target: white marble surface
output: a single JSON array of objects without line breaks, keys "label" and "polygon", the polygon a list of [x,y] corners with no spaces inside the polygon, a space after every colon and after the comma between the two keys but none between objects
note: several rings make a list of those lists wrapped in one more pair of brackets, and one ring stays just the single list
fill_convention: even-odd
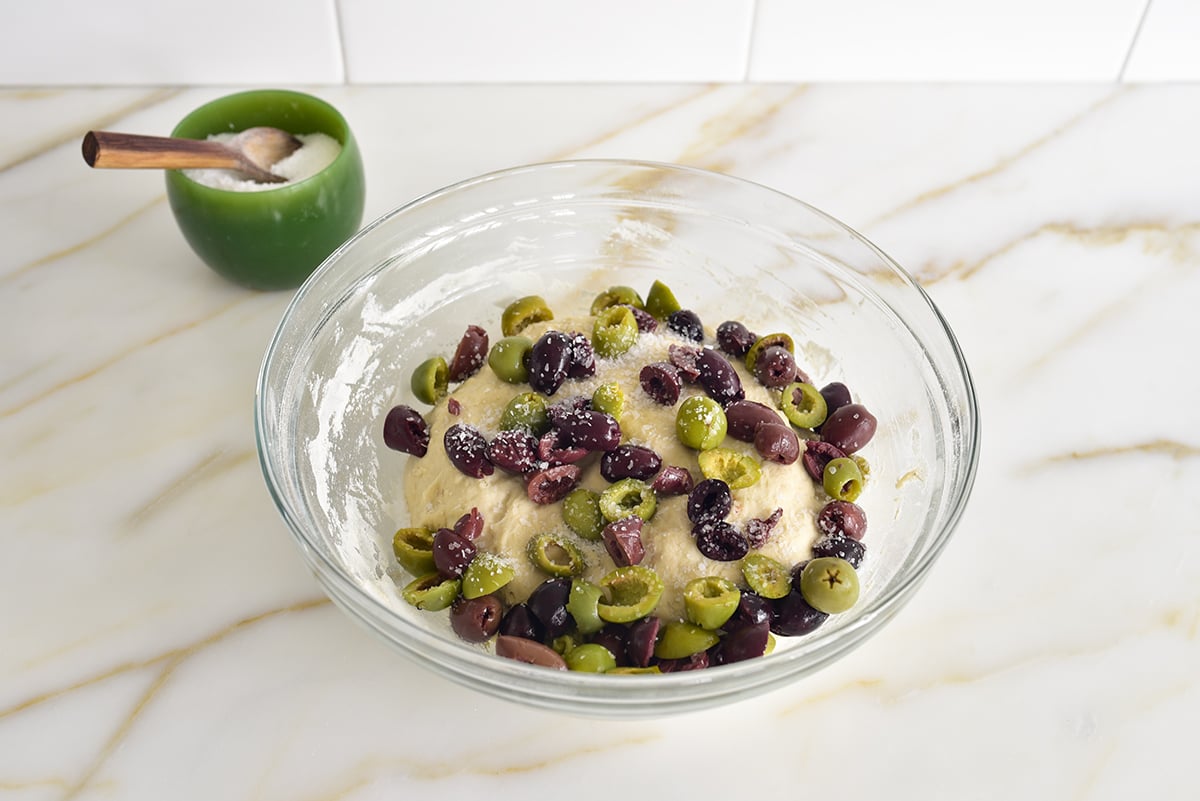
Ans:
[{"label": "white marble surface", "polygon": [[399,658],[323,600],[265,491],[254,452],[251,409],[256,368],[289,295],[250,293],[224,283],[196,261],[171,223],[160,174],[88,171],[79,156],[79,138],[91,127],[159,133],[221,89],[0,91],[6,133],[0,140],[0,342],[0,643],[0,801],[55,799],[382,799],[419,797],[738,798],[761,793],[844,799],[1195,799],[1194,734],[1200,711],[1200,380],[1192,355],[1200,336],[1200,87],[693,86],[650,87],[385,87],[317,90],[346,113],[364,146],[371,218],[432,188],[495,167],[574,156],[622,156],[686,162],[761,181],[814,203],[863,231],[922,280],[958,334],[976,377],[983,419],[983,450],[976,490],[960,529],[918,596],[882,633],[836,665],[787,689],[710,712],[647,722],[590,722],[529,710],[466,691]]}]

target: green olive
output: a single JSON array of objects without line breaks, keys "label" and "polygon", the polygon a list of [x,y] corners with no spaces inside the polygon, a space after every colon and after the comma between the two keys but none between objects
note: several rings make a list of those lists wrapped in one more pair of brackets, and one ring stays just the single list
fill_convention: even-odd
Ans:
[{"label": "green olive", "polygon": [[692,580],[685,586],[683,596],[688,621],[705,629],[714,630],[720,628],[737,610],[742,595],[735,585],[726,579],[715,576],[707,576]]},{"label": "green olive", "polygon": [[506,337],[514,336],[518,334],[529,325],[538,322],[553,320],[553,313],[543,298],[536,295],[530,295],[518,299],[509,304],[502,313],[502,334]]},{"label": "green olive", "polygon": [[857,453],[849,454],[849,458],[853,460],[858,467],[862,476],[862,481],[864,489],[870,478],[870,465],[866,458]]},{"label": "green olive", "polygon": [[459,595],[461,584],[460,580],[443,578],[440,574],[433,572],[416,579],[403,588],[402,596],[406,602],[423,611],[439,611],[449,608]]},{"label": "green olive", "polygon": [[758,595],[768,599],[779,599],[788,595],[791,588],[791,571],[778,561],[762,554],[754,553],[743,558],[741,565],[742,573],[748,587]]},{"label": "green olive", "polygon": [[526,361],[534,343],[527,337],[515,335],[501,339],[494,344],[488,355],[488,364],[499,379],[508,383],[519,384],[528,381],[528,371],[526,365]]},{"label": "green olive", "polygon": [[857,463],[849,457],[841,457],[830,460],[825,467],[823,475],[823,486],[827,494],[834,499],[851,502],[857,500],[863,488],[863,475]]},{"label": "green olive", "polygon": [[606,521],[600,509],[599,501],[600,495],[593,491],[580,487],[571,491],[562,501],[562,513],[564,521],[571,530],[581,537],[588,540],[599,540]]},{"label": "green olive", "polygon": [[606,675],[629,675],[652,674],[661,674],[661,670],[656,666],[642,667],[622,666],[610,669],[606,671]]},{"label": "green olive", "polygon": [[599,616],[598,607],[600,601],[603,597],[603,589],[597,585],[582,579],[576,578],[572,580],[566,608],[575,622],[579,632],[586,635],[600,630],[605,624],[604,620]]},{"label": "green olive", "polygon": [[603,384],[594,391],[591,401],[593,410],[607,414],[619,422],[624,408],[625,394],[616,382]]},{"label": "green olive", "polygon": [[423,576],[435,570],[432,551],[433,531],[423,527],[400,528],[395,534],[393,540],[393,550],[398,563],[413,576]]},{"label": "green olive", "polygon": [[592,343],[596,355],[605,358],[614,358],[628,351],[637,340],[638,330],[636,319],[630,309],[625,306],[613,306],[600,312],[594,324],[592,338]]},{"label": "green olive", "polygon": [[446,360],[438,355],[421,363],[414,371],[411,378],[411,386],[414,396],[423,403],[434,404],[448,392],[448,381],[449,369]]},{"label": "green olive", "polygon": [[714,631],[689,623],[675,621],[664,624],[654,650],[654,655],[661,659],[674,659],[685,658],[706,650],[719,642],[719,635]]},{"label": "green olive", "polygon": [[579,639],[573,634],[567,633],[555,638],[551,641],[551,648],[559,654],[562,655],[568,652],[579,644]]},{"label": "green olive", "polygon": [[506,406],[501,416],[499,426],[500,430],[526,429],[538,437],[549,430],[550,424],[545,397],[538,393],[531,392],[520,394],[512,398]]},{"label": "green olive", "polygon": [[479,552],[466,568],[462,577],[462,594],[464,598],[473,599],[494,593],[512,581],[515,575],[515,571],[511,563],[491,553]]},{"label": "green olive", "polygon": [[577,546],[567,540],[548,532],[543,532],[530,539],[527,546],[527,552],[532,563],[543,572],[553,577],[567,577],[580,575],[586,569],[583,555]]},{"label": "green olive", "polygon": [[773,633],[768,632],[767,641],[763,655],[764,656],[771,654],[775,648],[776,644],[776,639]]},{"label": "green olive", "polygon": [[595,643],[589,643],[576,646],[564,654],[564,659],[569,670],[575,671],[597,673],[605,673],[616,667],[616,660],[614,656],[605,646]]},{"label": "green olive", "polygon": [[646,299],[646,311],[659,320],[665,320],[670,314],[681,310],[681,306],[668,286],[659,280],[654,280]]},{"label": "green olive", "polygon": [[644,309],[645,305],[641,297],[631,286],[613,286],[598,294],[593,301],[590,311],[591,316],[597,316],[606,309],[620,305],[627,305],[640,309]]},{"label": "green olive", "polygon": [[716,478],[726,482],[732,490],[743,489],[754,485],[761,478],[761,468],[758,462],[751,457],[732,450],[717,447],[700,453],[698,459],[700,469],[705,478]]},{"label": "green olive", "polygon": [[753,374],[758,357],[768,348],[774,346],[781,346],[786,348],[789,353],[795,353],[794,343],[792,337],[785,333],[772,333],[759,338],[746,354],[745,363],[748,370]]},{"label": "green olive", "polygon": [[799,582],[800,593],[806,602],[816,610],[830,614],[836,614],[850,609],[858,600],[860,589],[857,573],[851,564],[843,559],[835,557],[820,557],[812,560],[801,571]]},{"label": "green olive", "polygon": [[648,484],[636,478],[626,478],[613,483],[599,495],[599,510],[607,522],[613,522],[635,515],[647,523],[654,516],[657,506],[656,496]]},{"label": "green olive", "polygon": [[616,569],[604,576],[599,583],[602,589],[606,591],[607,598],[600,601],[597,608],[599,616],[607,622],[620,623],[628,623],[650,615],[654,610],[664,591],[664,584],[656,572],[647,567],[636,565]]},{"label": "green olive", "polygon": [[695,395],[686,399],[680,406],[676,415],[676,434],[681,443],[687,447],[702,451],[709,450],[718,446],[724,440],[727,429],[727,422],[724,411],[716,400],[700,395]]},{"label": "green olive", "polygon": [[827,403],[816,387],[808,383],[796,382],[786,386],[781,395],[781,409],[792,424],[798,427],[811,429],[824,423],[828,413]]}]

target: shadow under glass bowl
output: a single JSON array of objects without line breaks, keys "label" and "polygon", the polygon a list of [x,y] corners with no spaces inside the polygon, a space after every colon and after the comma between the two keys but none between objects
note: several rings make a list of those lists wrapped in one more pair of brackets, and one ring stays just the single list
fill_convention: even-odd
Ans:
[{"label": "shadow under glass bowl", "polygon": [[[642,717],[689,711],[749,697],[797,680],[843,656],[893,617],[919,585],[948,541],[965,506],[976,471],[979,431],[977,405],[966,363],[946,322],[918,284],[884,254],[845,225],[794,198],[744,180],[676,165],[620,161],[577,161],[526,166],[474,178],[425,196],[378,219],[333,253],[299,290],[281,321],[261,368],[255,411],[257,442],[267,487],[317,578],[337,605],[408,657],[465,686],[509,700],[585,716]],[[725,319],[745,319],[755,331],[790,331],[815,382],[844,381],[880,421],[868,450],[871,478],[859,503],[876,523],[868,535],[860,601],[805,638],[780,638],[771,656],[706,670],[652,676],[610,676],[551,671],[496,657],[453,636],[444,614],[419,612],[401,600],[390,537],[408,521],[402,490],[404,460],[382,443],[382,419],[397,402],[421,408],[408,389],[412,368],[433,353],[450,354],[468,322],[493,328],[506,302],[533,293],[584,310],[594,293],[616,283],[645,289],[659,278],[712,329]]]}]

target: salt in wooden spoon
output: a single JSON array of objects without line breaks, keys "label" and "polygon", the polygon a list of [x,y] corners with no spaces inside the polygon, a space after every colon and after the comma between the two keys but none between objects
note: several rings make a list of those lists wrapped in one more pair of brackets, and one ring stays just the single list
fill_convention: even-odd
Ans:
[{"label": "salt in wooden spoon", "polygon": [[299,148],[302,144],[293,134],[271,127],[254,127],[241,132],[227,144],[212,141],[150,136],[102,131],[90,131],[85,135],[82,145],[83,158],[88,165],[95,168],[147,168],[170,169],[218,168],[235,170],[260,183],[278,183],[287,179],[269,172],[270,167]]}]

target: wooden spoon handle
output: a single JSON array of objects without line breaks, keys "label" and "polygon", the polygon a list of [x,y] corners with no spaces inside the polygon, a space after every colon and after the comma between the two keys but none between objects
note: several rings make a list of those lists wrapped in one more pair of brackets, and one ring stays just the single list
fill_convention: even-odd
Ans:
[{"label": "wooden spoon handle", "polygon": [[218,142],[161,137],[101,131],[88,131],[82,143],[83,158],[89,166],[96,168],[151,168],[170,169],[219,168],[245,170],[248,165],[236,153]]}]

